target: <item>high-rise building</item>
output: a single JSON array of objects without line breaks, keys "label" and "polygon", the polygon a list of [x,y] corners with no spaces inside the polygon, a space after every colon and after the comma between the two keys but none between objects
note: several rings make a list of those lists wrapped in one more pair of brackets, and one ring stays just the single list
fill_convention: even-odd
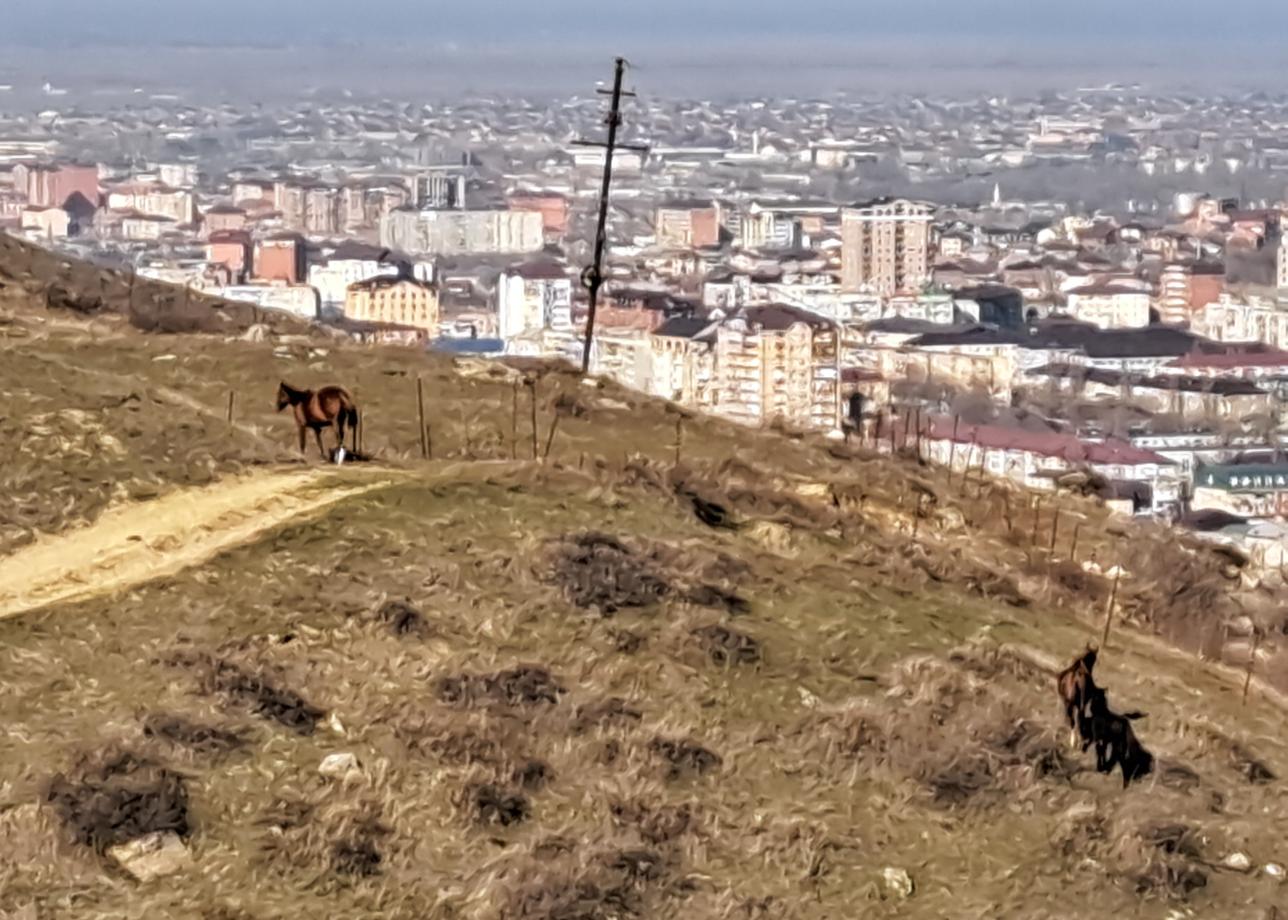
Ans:
[{"label": "high-rise building", "polygon": [[846,291],[872,291],[885,295],[918,289],[929,280],[929,248],[933,210],[929,204],[901,199],[880,199],[842,211],[842,284]]}]

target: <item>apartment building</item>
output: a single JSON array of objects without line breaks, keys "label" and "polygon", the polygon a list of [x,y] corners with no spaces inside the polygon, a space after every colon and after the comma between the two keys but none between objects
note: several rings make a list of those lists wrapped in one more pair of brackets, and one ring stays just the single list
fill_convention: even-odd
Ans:
[{"label": "apartment building", "polygon": [[720,217],[718,207],[710,202],[680,202],[661,206],[655,210],[654,223],[656,242],[659,247],[674,249],[691,249],[718,246],[720,239]]},{"label": "apartment building", "polygon": [[497,286],[498,335],[504,339],[542,328],[571,329],[572,290],[573,284],[567,267],[554,262],[530,262],[513,267],[500,274]]},{"label": "apartment building", "polygon": [[538,211],[516,210],[435,210],[417,211],[404,209],[391,212],[381,220],[380,245],[413,253],[432,253],[446,255],[532,253],[541,250],[545,240],[542,214]]},{"label": "apartment building", "polygon": [[1150,325],[1151,298],[1148,292],[1121,287],[1110,284],[1098,285],[1079,286],[1069,291],[1067,297],[1067,311],[1073,318],[1096,326],[1103,329],[1138,328]]},{"label": "apartment building", "polygon": [[886,295],[920,289],[930,278],[930,250],[933,207],[929,204],[900,199],[880,199],[856,207],[843,209],[841,223],[842,255],[842,287],[848,291],[872,291]]},{"label": "apartment building", "polygon": [[807,311],[780,305],[749,307],[721,321],[715,329],[712,411],[742,424],[761,425],[778,420],[797,427],[834,430],[840,427],[839,334],[835,323]]},{"label": "apartment building", "polygon": [[373,278],[353,284],[348,289],[344,311],[346,319],[358,321],[412,327],[425,330],[430,337],[437,336],[440,320],[440,307],[438,291],[434,284],[405,276]]}]

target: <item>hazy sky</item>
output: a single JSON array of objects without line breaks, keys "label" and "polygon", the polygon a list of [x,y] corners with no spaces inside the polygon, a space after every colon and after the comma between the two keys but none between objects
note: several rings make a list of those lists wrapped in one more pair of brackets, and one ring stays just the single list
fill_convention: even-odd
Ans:
[{"label": "hazy sky", "polygon": [[1288,29],[1288,2],[1277,0],[799,0],[465,0],[93,0],[4,0],[0,43],[35,45],[62,41],[276,43],[327,40],[374,40],[478,42],[567,37],[617,37],[641,45],[649,41],[727,42],[731,37],[812,36],[842,37],[905,36],[957,37],[975,43],[1043,40],[1147,43],[1153,40],[1262,43],[1278,47]]},{"label": "hazy sky", "polygon": [[1288,0],[634,0],[148,0],[0,0],[0,85],[13,84],[8,102],[29,98],[47,80],[77,96],[130,92],[136,87],[245,101],[297,97],[300,93],[336,89],[403,97],[446,98],[470,91],[537,94],[584,91],[608,75],[613,55],[624,54],[637,66],[638,89],[669,95],[712,95],[922,92],[1027,94],[1096,82],[1139,82],[1152,89],[1288,91]]}]

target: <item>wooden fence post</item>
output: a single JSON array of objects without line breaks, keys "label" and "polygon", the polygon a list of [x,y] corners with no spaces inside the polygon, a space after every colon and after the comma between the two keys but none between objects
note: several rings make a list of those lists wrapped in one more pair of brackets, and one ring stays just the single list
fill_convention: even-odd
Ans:
[{"label": "wooden fence post", "polygon": [[430,451],[428,431],[426,423],[424,406],[423,385],[421,377],[417,375],[416,380],[417,403],[420,445],[423,459],[429,459]]},{"label": "wooden fence post", "polygon": [[953,420],[952,439],[950,443],[950,448],[948,462],[948,478],[950,485],[954,467],[956,448],[959,430],[960,416],[955,414]]},{"label": "wooden fence post", "polygon": [[1057,507],[1053,518],[1049,551],[1053,556],[1055,552],[1059,520],[1060,520],[1060,509]]},{"label": "wooden fence post", "polygon": [[1254,670],[1261,637],[1261,633],[1260,629],[1254,628],[1253,635],[1253,642],[1246,671],[1242,694],[1242,705],[1246,706],[1250,685]]},{"label": "wooden fence post", "polygon": [[512,407],[510,439],[511,455],[511,460],[517,460],[517,426],[519,382],[516,378],[512,385]]},{"label": "wooden fence post", "polygon": [[683,415],[677,413],[676,424],[676,429],[674,451],[674,464],[677,468],[681,463],[684,433],[683,430]]},{"label": "wooden fence post", "polygon": [[1076,522],[1072,537],[1070,549],[1070,561],[1076,563],[1077,559],[1076,552],[1077,551],[1079,535],[1082,521]]},{"label": "wooden fence post", "polygon": [[1106,649],[1109,638],[1121,573],[1121,566],[1116,566],[1114,579],[1111,590],[1111,594],[1107,606],[1105,623],[1100,647],[1101,651]]},{"label": "wooden fence post", "polygon": [[530,402],[531,418],[531,442],[532,460],[538,460],[538,451],[537,388],[537,381],[534,377],[531,382]]},{"label": "wooden fence post", "polygon": [[560,413],[556,410],[553,415],[542,460],[543,464],[548,461],[556,433],[560,416]]},{"label": "wooden fence post", "polygon": [[227,421],[229,425],[233,424],[235,415],[235,390],[230,390],[228,394],[227,413]]},{"label": "wooden fence post", "polygon": [[1031,544],[1036,547],[1039,534],[1041,496],[1037,496],[1034,502],[1034,519],[1031,540]]}]

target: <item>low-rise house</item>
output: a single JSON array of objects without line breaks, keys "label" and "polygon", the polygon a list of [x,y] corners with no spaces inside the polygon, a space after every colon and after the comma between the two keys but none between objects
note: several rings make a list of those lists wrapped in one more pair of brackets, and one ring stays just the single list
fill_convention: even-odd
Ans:
[{"label": "low-rise house", "polygon": [[1189,421],[1204,419],[1239,418],[1277,412],[1277,401],[1271,392],[1246,380],[1214,377],[1197,377],[1173,374],[1147,376],[1106,369],[1064,364],[1053,364],[1028,371],[1024,378],[1039,387],[1044,385],[1077,400],[1106,401],[1130,401],[1151,412],[1174,415]]},{"label": "low-rise house", "polygon": [[[1073,435],[1055,432],[1037,432],[1005,426],[964,424],[947,416],[935,416],[925,422],[920,440],[922,456],[931,461],[962,470],[981,466],[993,476],[1008,478],[1029,488],[1053,490],[1059,478],[1067,473],[1091,471],[1114,483],[1138,483],[1147,487],[1149,498],[1147,507],[1137,509],[1156,511],[1177,504],[1181,498],[1182,482],[1175,464],[1162,455],[1116,439],[1093,441],[1080,439]],[[888,445],[878,433],[874,440],[879,449],[887,449]]]}]

